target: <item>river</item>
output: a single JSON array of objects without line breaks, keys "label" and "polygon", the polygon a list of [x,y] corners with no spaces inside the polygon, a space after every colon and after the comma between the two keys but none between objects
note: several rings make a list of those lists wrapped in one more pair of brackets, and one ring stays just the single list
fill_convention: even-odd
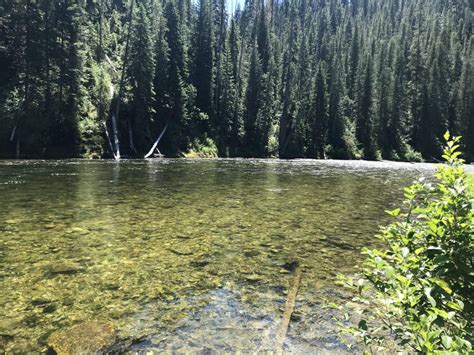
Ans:
[{"label": "river", "polygon": [[213,160],[162,160],[142,161],[0,161],[0,348],[7,352],[47,351],[47,338],[54,331],[89,320],[106,322],[116,329],[120,339],[134,339],[129,350],[182,351],[271,351],[275,332],[281,318],[292,276],[286,265],[294,261],[300,262],[303,274],[295,309],[288,335],[286,349],[298,353],[325,351],[343,352],[347,350],[336,335],[337,326],[328,303],[344,301],[348,296],[335,282],[336,274],[354,272],[362,247],[376,245],[375,234],[379,225],[390,221],[384,210],[399,206],[404,186],[420,176],[432,176],[435,166],[428,164],[348,161]]}]

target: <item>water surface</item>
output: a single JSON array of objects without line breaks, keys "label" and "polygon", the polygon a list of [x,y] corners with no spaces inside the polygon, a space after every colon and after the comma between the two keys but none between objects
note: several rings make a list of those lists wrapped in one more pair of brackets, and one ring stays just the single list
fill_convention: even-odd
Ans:
[{"label": "water surface", "polygon": [[360,259],[359,248],[377,243],[373,236],[378,225],[389,220],[383,211],[397,205],[401,199],[403,186],[418,177],[432,175],[432,165],[358,162],[249,160],[152,160],[115,162],[107,161],[0,161],[0,351],[47,351],[47,337],[56,330],[89,320],[111,323],[123,339],[134,339],[131,350],[254,351],[273,350],[274,334],[282,315],[287,291],[293,278],[284,265],[296,260],[301,263],[303,270],[302,283],[286,346],[288,350],[299,353],[346,350],[336,337],[336,326],[327,304],[348,296],[334,284],[338,272],[352,272]]}]

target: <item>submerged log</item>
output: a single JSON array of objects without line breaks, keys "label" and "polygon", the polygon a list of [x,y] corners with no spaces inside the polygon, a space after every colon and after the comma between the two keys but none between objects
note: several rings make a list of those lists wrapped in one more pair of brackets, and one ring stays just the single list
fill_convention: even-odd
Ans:
[{"label": "submerged log", "polygon": [[291,318],[294,311],[296,300],[297,295],[299,290],[302,273],[300,266],[297,262],[293,262],[292,265],[294,265],[293,276],[293,280],[291,286],[289,290],[281,323],[276,336],[275,349],[275,355],[281,355],[283,352],[284,345],[286,338]]}]

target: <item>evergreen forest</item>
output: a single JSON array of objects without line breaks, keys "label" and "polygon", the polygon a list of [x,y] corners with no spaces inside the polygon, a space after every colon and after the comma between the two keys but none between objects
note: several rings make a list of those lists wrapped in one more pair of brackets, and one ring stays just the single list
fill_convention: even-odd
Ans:
[{"label": "evergreen forest", "polygon": [[444,132],[462,136],[466,161],[474,161],[474,71],[473,0],[247,0],[243,6],[219,0],[0,0],[0,156],[6,158],[66,158],[70,157],[107,158],[142,158],[149,153],[161,153],[168,157],[182,156],[191,151],[222,157],[257,157],[431,161],[441,159]]}]

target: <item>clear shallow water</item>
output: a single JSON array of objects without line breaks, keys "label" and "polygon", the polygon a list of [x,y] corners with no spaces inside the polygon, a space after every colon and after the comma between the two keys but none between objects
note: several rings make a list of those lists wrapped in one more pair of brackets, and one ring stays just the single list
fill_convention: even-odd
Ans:
[{"label": "clear shallow water", "polygon": [[121,338],[135,341],[130,350],[257,351],[273,350],[274,335],[280,321],[292,275],[281,266],[297,259],[303,267],[302,282],[287,341],[287,349],[299,353],[324,350],[342,352],[346,348],[337,340],[332,311],[324,306],[347,296],[335,284],[336,273],[353,271],[360,257],[359,248],[376,244],[374,235],[378,225],[389,220],[383,211],[396,206],[401,199],[403,186],[421,176],[432,176],[433,166],[426,164],[409,164],[323,161],[225,160],[153,160],[149,161],[51,161],[0,161],[0,351],[45,351],[48,336],[54,331],[83,321],[94,320],[111,323]]}]

